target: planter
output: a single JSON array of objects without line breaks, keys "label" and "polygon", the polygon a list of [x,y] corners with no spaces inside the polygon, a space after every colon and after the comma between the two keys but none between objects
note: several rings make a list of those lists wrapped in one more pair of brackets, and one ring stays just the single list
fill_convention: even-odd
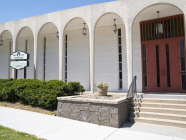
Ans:
[{"label": "planter", "polygon": [[97,86],[98,92],[98,96],[106,96],[108,91],[108,86],[105,86],[104,90],[103,87],[104,86]]}]

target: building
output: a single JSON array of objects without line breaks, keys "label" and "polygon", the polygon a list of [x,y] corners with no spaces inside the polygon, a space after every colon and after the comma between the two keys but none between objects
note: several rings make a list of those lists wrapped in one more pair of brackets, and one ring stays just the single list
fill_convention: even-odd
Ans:
[{"label": "building", "polygon": [[[185,33],[186,23],[185,25],[186,0],[148,0],[144,1],[138,0],[118,0],[118,1],[86,6],[78,8],[70,9],[33,17],[22,19],[0,24],[0,33],[4,44],[0,46],[0,78],[35,78],[43,80],[48,80],[57,79],[65,81],[80,81],[86,90],[94,91],[93,84],[101,81],[109,84],[109,91],[117,91],[126,92],[132,81],[133,76],[137,76],[137,92],[185,92],[186,88],[185,49]],[[9,67],[10,60],[9,55],[17,50],[25,51],[30,54],[29,65],[26,69],[16,71]],[[159,20],[163,26],[163,35],[156,35],[156,24],[158,20],[158,16],[157,11],[160,11],[159,16]],[[87,31],[87,35],[82,35],[82,29],[85,27]],[[114,21],[117,26],[117,32],[113,32]]]}]

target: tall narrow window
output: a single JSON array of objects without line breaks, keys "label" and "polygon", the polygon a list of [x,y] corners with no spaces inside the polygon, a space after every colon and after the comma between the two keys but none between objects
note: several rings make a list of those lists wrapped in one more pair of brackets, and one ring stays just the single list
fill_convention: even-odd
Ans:
[{"label": "tall narrow window", "polygon": [[170,84],[170,67],[169,54],[169,45],[167,44],[165,45],[166,49],[166,57],[167,71],[167,87],[168,87],[172,86]]},{"label": "tall narrow window", "polygon": [[159,60],[159,47],[160,46],[156,45],[156,61],[157,75],[157,87],[160,87],[160,73]]},{"label": "tall narrow window", "polygon": [[170,84],[170,67],[169,54],[169,46],[170,45],[166,44],[166,58],[167,72],[167,87],[168,87],[172,86]]},{"label": "tall narrow window", "polygon": [[43,78],[45,82],[46,74],[45,72],[46,68],[46,37],[44,37],[44,54],[43,52],[44,56],[44,62],[43,65],[44,63],[43,69],[43,73],[44,71],[43,75],[44,77]]},{"label": "tall narrow window", "polygon": [[185,71],[185,59],[184,46],[184,40],[180,40],[180,53],[181,67],[181,71]]},{"label": "tall narrow window", "polygon": [[65,49],[65,82],[67,82],[67,34],[65,40],[66,40]]},{"label": "tall narrow window", "polygon": [[121,29],[118,29],[118,48],[119,62],[119,90],[122,90],[122,44],[121,33]]},{"label": "tall narrow window", "polygon": [[147,72],[146,59],[146,45],[144,44],[142,44],[142,59],[143,63],[142,61],[143,65],[143,90],[147,90]]},{"label": "tall narrow window", "polygon": [[184,74],[181,75],[182,81],[182,90],[186,90],[186,75]]},{"label": "tall narrow window", "polygon": [[180,40],[180,54],[181,68],[182,73],[181,77],[182,81],[182,90],[186,90],[186,81],[185,66],[185,53],[184,44],[184,40]]},{"label": "tall narrow window", "polygon": [[[24,79],[28,78],[26,77],[27,75],[27,68],[25,66],[24,71]],[[25,40],[25,51],[27,54],[27,50],[28,40]]]}]

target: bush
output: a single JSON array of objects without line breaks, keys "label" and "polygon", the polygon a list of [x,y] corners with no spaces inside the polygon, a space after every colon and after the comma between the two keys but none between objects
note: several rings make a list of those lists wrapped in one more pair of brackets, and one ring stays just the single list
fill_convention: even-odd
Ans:
[{"label": "bush", "polygon": [[85,91],[84,87],[79,83],[81,82],[65,82],[56,80],[46,81],[42,81],[35,79],[0,79],[0,100],[3,101],[9,101],[14,102],[19,101],[24,104],[29,104],[29,105],[41,107],[46,108],[56,108],[57,106],[57,97],[64,96],[73,95],[76,93],[83,92]]},{"label": "bush", "polygon": [[13,83],[13,79],[0,79],[0,100],[7,101],[17,101],[17,96],[16,98],[15,93],[12,87]]}]

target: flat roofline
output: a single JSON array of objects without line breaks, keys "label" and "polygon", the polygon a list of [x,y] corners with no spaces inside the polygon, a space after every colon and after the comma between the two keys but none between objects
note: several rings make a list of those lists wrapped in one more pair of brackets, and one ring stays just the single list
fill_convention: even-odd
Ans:
[{"label": "flat roofline", "polygon": [[89,7],[101,4],[109,3],[118,1],[116,0],[115,1],[105,2],[104,3],[92,4],[79,7],[67,9],[56,11],[49,13],[38,15],[28,17],[20,19],[13,20],[2,23],[0,23],[1,24],[3,24],[11,22],[23,20],[31,18],[33,18],[41,16],[45,16],[51,14],[58,13],[70,10],[73,10],[81,8]]}]

